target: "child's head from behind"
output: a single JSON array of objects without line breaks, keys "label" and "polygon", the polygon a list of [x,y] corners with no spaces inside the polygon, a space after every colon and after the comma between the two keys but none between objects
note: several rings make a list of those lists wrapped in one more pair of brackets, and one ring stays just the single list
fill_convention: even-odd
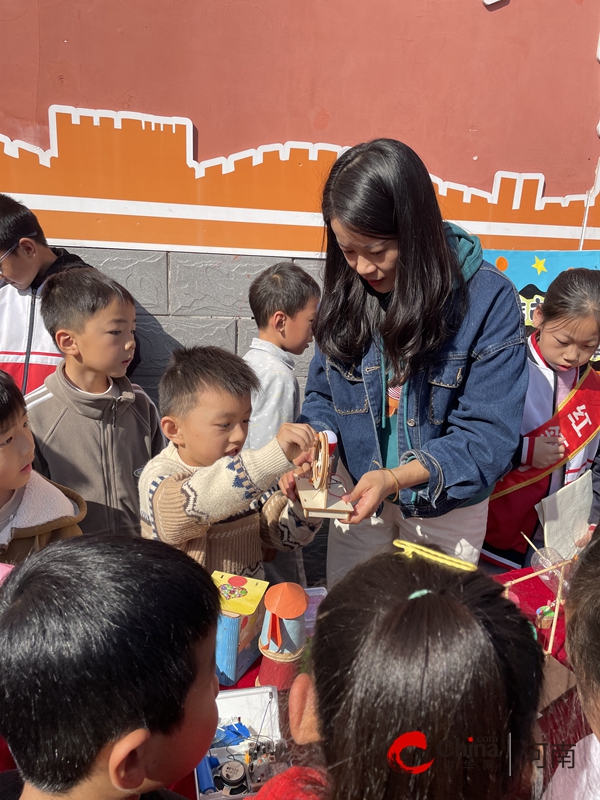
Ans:
[{"label": "child's head from behind", "polygon": [[177,447],[182,460],[190,466],[210,466],[223,456],[235,456],[242,448],[247,436],[249,419],[252,411],[251,394],[259,390],[260,382],[252,369],[242,358],[218,347],[199,347],[181,348],[174,351],[166,371],[159,384],[159,407],[163,416],[162,423],[163,432]]},{"label": "child's head from behind", "polygon": [[[513,776],[526,772],[542,677],[543,656],[531,626],[512,603],[501,596],[503,588],[479,571],[455,570],[418,557],[388,554],[377,557],[349,573],[320,605],[312,651],[314,694],[308,676],[300,676],[292,690],[290,712],[293,733],[299,728],[305,741],[310,741],[311,707],[315,706],[332,796],[353,800],[369,796],[390,800],[418,797],[498,800],[509,793],[509,758]],[[404,764],[389,765],[388,759],[394,751]],[[297,696],[305,709],[304,716],[296,712]],[[509,734],[512,739],[512,754],[508,752]],[[416,731],[417,742],[408,743]]]},{"label": "child's head from behind", "polygon": [[4,505],[10,498],[13,492],[26,484],[29,480],[34,454],[34,443],[32,434],[28,426],[26,409],[23,396],[10,375],[0,369],[0,505]]},{"label": "child's head from behind", "polygon": [[27,288],[42,270],[56,258],[48,246],[42,229],[35,215],[25,206],[6,194],[0,194],[0,262],[1,279],[22,290]]},{"label": "child's head from behind", "polygon": [[250,287],[249,294],[249,303],[260,334],[277,340],[276,344],[286,351],[298,355],[304,352],[312,340],[312,324],[315,318],[320,297],[320,289],[316,281],[302,268],[289,262],[279,262],[266,269],[255,278]]},{"label": "child's head from behind", "polygon": [[566,621],[567,649],[570,662],[576,675],[578,690],[586,716],[596,736],[600,739],[600,540],[593,540],[578,560],[576,571],[570,580],[570,590],[566,608]]},{"label": "child's head from behind", "polygon": [[548,288],[543,305],[536,307],[533,316],[533,322],[538,331],[538,342],[542,355],[551,366],[560,371],[582,366],[588,362],[600,344],[600,271],[582,268],[562,271]]},{"label": "child's head from behind", "polygon": [[164,543],[129,537],[84,537],[60,542],[37,552],[15,569],[0,589],[0,695],[2,699],[1,734],[7,741],[24,780],[43,792],[66,793],[88,779],[104,790],[104,795],[140,792],[178,780],[194,768],[210,745],[217,723],[214,647],[220,596],[209,575],[188,556]]},{"label": "child's head from behind", "polygon": [[92,372],[113,377],[123,377],[134,355],[135,345],[134,335],[136,316],[134,300],[131,294],[117,282],[95,269],[89,268],[67,270],[52,276],[45,283],[42,293],[41,313],[46,327],[67,360],[67,367],[70,363]]}]

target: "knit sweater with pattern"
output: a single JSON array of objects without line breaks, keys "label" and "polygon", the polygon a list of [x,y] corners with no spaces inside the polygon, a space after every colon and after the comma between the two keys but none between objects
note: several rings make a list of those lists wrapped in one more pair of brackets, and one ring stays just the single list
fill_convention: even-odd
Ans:
[{"label": "knit sweater with pattern", "polygon": [[173,442],[147,464],[139,480],[142,535],[147,538],[160,539],[183,550],[200,563],[211,573],[216,570],[259,578],[263,577],[261,544],[284,551],[296,549],[310,543],[321,524],[320,520],[306,520],[299,502],[292,504],[279,491],[264,501],[262,496],[283,474],[293,468],[275,438],[260,450],[244,450],[234,457],[223,457],[208,467],[191,467],[182,461]]}]

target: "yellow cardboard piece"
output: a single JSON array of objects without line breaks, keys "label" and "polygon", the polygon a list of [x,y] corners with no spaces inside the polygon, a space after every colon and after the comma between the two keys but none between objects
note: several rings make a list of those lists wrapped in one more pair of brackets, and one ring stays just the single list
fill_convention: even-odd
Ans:
[{"label": "yellow cardboard piece", "polygon": [[269,586],[268,582],[216,571],[212,573],[213,581],[219,590],[221,597],[221,610],[229,614],[252,615],[258,606]]}]

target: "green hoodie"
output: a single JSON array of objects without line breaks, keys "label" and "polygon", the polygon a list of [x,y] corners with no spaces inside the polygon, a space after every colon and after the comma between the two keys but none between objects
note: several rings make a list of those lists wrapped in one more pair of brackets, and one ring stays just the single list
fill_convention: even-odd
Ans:
[{"label": "green hoodie", "polygon": [[483,252],[479,238],[475,236],[470,235],[456,224],[449,222],[444,222],[447,241],[455,254],[463,275],[465,281],[469,280],[481,266],[483,259]]}]

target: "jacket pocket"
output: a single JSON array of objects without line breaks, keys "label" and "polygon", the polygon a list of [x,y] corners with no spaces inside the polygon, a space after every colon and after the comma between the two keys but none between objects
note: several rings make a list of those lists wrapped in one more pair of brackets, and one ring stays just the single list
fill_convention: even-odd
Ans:
[{"label": "jacket pocket", "polygon": [[446,421],[457,390],[463,382],[466,368],[466,358],[442,362],[431,366],[428,370],[428,382],[430,395],[429,400],[429,422],[434,425],[443,425]]},{"label": "jacket pocket", "polygon": [[336,413],[343,415],[359,414],[368,412],[368,401],[364,381],[359,369],[353,364],[341,364],[327,359],[326,367],[328,380],[331,391],[332,400]]}]

